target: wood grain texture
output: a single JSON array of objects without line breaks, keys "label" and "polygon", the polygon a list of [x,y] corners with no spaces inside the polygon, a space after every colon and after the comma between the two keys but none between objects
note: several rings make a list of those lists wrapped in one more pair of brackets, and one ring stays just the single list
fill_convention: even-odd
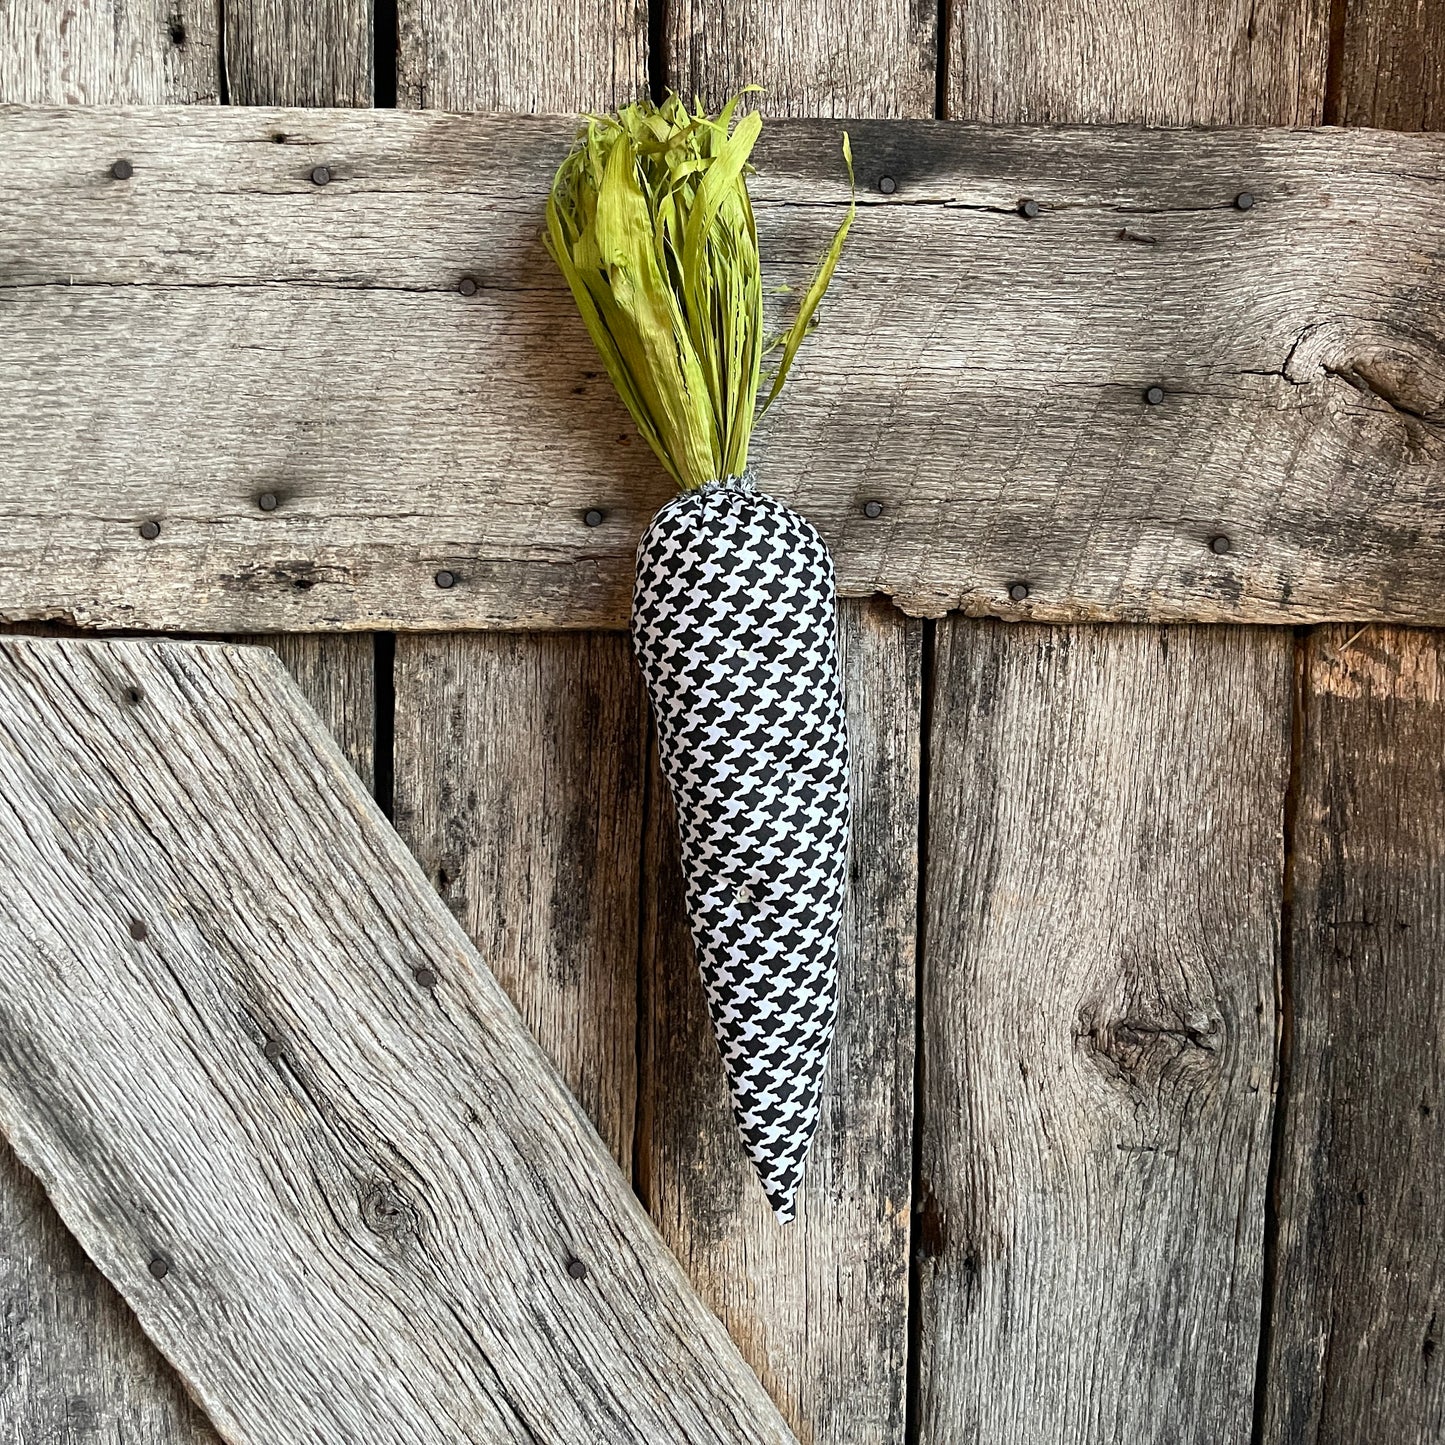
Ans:
[{"label": "wood grain texture", "polygon": [[395,669],[395,817],[398,830],[471,938],[617,1159],[631,1171],[636,1094],[638,910],[645,733],[644,703],[628,640],[623,635],[472,634],[398,638]]},{"label": "wood grain texture", "polygon": [[107,1280],[94,1267],[62,1225],[41,1188],[6,1145],[0,1148],[0,1445],[219,1445],[219,1440]]},{"label": "wood grain texture", "polygon": [[1132,0],[950,0],[948,114],[953,117],[1000,122],[1196,125],[1318,124],[1323,116],[1329,30],[1330,0],[1193,0],[1189,3],[1141,5]]},{"label": "wood grain texture", "polygon": [[[0,411],[7,475],[0,614],[203,630],[623,625],[636,539],[667,485],[631,429],[537,238],[543,194],[570,133],[569,121],[352,111],[6,112],[0,175],[15,206],[0,245]],[[834,552],[844,595],[890,593],[907,609],[1075,619],[1445,619],[1445,537],[1436,500],[1442,451],[1445,222],[1428,179],[1445,161],[1441,138],[1334,132],[995,130],[905,122],[852,123],[864,203],[823,324],[760,443],[761,476],[818,523]],[[777,121],[760,155],[756,192],[771,278],[801,281],[839,212],[838,126],[824,121]],[[135,157],[134,181],[109,181],[101,162],[119,145]],[[1014,213],[1019,195],[1037,195],[1046,212],[1031,223]],[[1246,186],[1261,199],[1247,214],[1230,202]],[[282,496],[277,512],[255,509],[262,489]],[[319,160],[337,177],[322,188],[308,178]],[[457,294],[459,276],[481,276],[476,296]],[[609,514],[599,529],[581,525],[593,505]],[[136,531],[148,519],[163,527],[153,544]]]},{"label": "wood grain texture", "polygon": [[224,0],[226,95],[232,105],[297,106],[371,106],[373,98],[372,0]]},{"label": "wood grain texture", "polygon": [[938,626],[922,989],[921,1441],[1191,1442],[1240,1445],[1250,1440],[1272,1092],[1283,807],[1288,773],[1291,639],[1279,632],[1214,629],[1015,629],[951,619]]},{"label": "wood grain texture", "polygon": [[399,0],[398,104],[415,109],[504,109],[525,112],[564,112],[612,108],[647,94],[647,0],[553,0],[541,5],[528,0]]},{"label": "wood grain texture", "polygon": [[[896,1445],[906,1431],[909,1203],[911,1199],[919,796],[923,628],[878,599],[843,601],[839,619],[852,761],[852,857],[840,952],[840,1009],[817,1133],[811,1147],[796,1223],[781,1229],[767,1208],[737,1134],[686,921],[674,813],[653,752],[644,905],[644,1083],[639,1185],[667,1241],[808,1445]],[[762,84],[761,107],[771,115],[931,115],[934,89],[936,12],[888,0],[844,4],[822,0],[787,8],[747,2],[723,7],[684,3],[664,8],[667,83],[719,103],[746,83]]]},{"label": "wood grain texture", "polygon": [[1301,659],[1303,738],[1293,865],[1291,1043],[1278,1184],[1279,1236],[1264,1438],[1288,1445],[1341,1445],[1369,1438],[1422,1445],[1445,1439],[1445,1385],[1438,1351],[1445,1334],[1445,1097],[1445,783],[1445,636],[1394,628],[1328,628],[1310,634]]},{"label": "wood grain texture", "polygon": [[937,6],[919,0],[807,0],[783,6],[763,0],[738,0],[723,7],[705,0],[679,0],[664,7],[668,84],[686,97],[700,96],[716,109],[746,85],[762,85],[756,104],[768,114],[882,118],[932,116],[935,97]]},{"label": "wood grain texture", "polygon": [[841,947],[840,1012],[821,1111],[794,1223],[783,1229],[774,1220],[739,1141],[686,925],[673,809],[659,772],[651,789],[644,938],[646,1050],[642,1189],[661,1230],[706,1301],[719,1314],[799,1435],[812,1445],[904,1440],[911,1182],[918,803],[922,624],[902,618],[881,601],[843,604],[841,622],[854,797],[852,861]]},{"label": "wood grain texture", "polygon": [[450,914],[268,651],[147,642],[88,644],[9,638],[0,643],[0,846],[10,864],[0,881],[0,1123],[75,1235],[120,1289],[230,1441],[519,1441],[777,1441],[792,1438],[716,1321],[694,1297],[599,1140]]},{"label": "wood grain texture", "polygon": [[275,652],[368,790],[375,785],[376,737],[376,689],[374,639],[366,634],[272,634],[237,640],[267,646]]},{"label": "wood grain texture", "polygon": [[1373,126],[1402,131],[1437,131],[1445,128],[1445,19],[1436,0],[1352,0],[1344,9],[1338,61],[1338,81],[1330,118],[1339,124]]},{"label": "wood grain texture", "polygon": [[48,105],[87,104],[167,104],[215,102],[219,95],[218,6],[201,0],[0,0],[0,102]]}]

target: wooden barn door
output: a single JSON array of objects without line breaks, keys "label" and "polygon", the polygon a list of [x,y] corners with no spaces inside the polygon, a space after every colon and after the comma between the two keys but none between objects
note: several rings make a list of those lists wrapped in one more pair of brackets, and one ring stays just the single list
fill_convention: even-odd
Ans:
[{"label": "wooden barn door", "polygon": [[[672,822],[625,636],[615,633],[338,635],[271,638],[578,1096],[707,1302],[719,1313],[804,1443],[834,1445],[1154,1441],[1431,1442],[1445,1434],[1439,1357],[1445,1155],[1440,1123],[1445,983],[1445,666],[1438,634],[1397,628],[1149,627],[910,618],[878,599],[842,607],[858,825],[845,939],[842,1023],[798,1226],[776,1230],[735,1144],[683,920]],[[358,105],[541,111],[604,107],[666,85],[716,101],[756,81],[766,113],[1095,124],[1441,126],[1445,112],[1445,22],[1406,0],[1205,0],[1185,7],[1109,0],[801,0],[797,3],[612,0],[130,0],[99,6],[0,0],[0,102]],[[0,1159],[0,1281],[12,1314],[0,1363],[0,1444],[100,1437],[156,1445],[216,1438],[6,1152]],[[1438,422],[1414,418],[1411,445],[1439,448]]]}]

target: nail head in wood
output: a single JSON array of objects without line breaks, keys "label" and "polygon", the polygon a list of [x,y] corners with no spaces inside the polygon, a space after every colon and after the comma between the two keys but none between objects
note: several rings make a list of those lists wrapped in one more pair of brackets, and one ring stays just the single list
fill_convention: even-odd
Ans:
[{"label": "nail head in wood", "polygon": [[148,1263],[149,1273],[158,1280],[166,1277],[170,1271],[171,1262],[165,1255],[157,1253],[152,1256]]},{"label": "nail head in wood", "polygon": [[1235,196],[1234,205],[1239,211],[1249,211],[1255,206],[1255,198],[1253,194],[1246,191],[1242,191]]},{"label": "nail head in wood", "polygon": [[584,522],[587,527],[594,528],[601,525],[605,519],[605,513],[598,509],[589,509],[584,516]]},{"label": "nail head in wood", "polygon": [[273,1061],[277,1060],[282,1054],[282,1046],[278,1040],[272,1039],[268,1039],[263,1046],[263,1054],[266,1059]]},{"label": "nail head in wood", "polygon": [[1210,549],[1213,553],[1222,555],[1231,551],[1232,546],[1231,539],[1227,536],[1221,534],[1211,538],[1209,542]]},{"label": "nail head in wood", "polygon": [[148,520],[139,525],[139,535],[146,540],[155,540],[160,534],[161,528],[159,522],[152,520]]},{"label": "nail head in wood", "polygon": [[273,512],[279,507],[279,496],[273,492],[264,492],[257,497],[257,506],[264,512]]},{"label": "nail head in wood", "polygon": [[1149,387],[1144,394],[1144,399],[1149,406],[1158,406],[1164,402],[1166,393],[1161,386],[1155,385]]},{"label": "nail head in wood", "polygon": [[1040,215],[1041,207],[1035,199],[1025,198],[1019,201],[1017,208],[1019,215],[1027,219],[1035,219]]},{"label": "nail head in wood", "polygon": [[131,179],[134,173],[133,165],[128,159],[122,158],[116,160],[110,168],[110,174],[115,180],[123,181]]},{"label": "nail head in wood", "polygon": [[566,1264],[566,1272],[572,1278],[579,1281],[587,1277],[588,1271],[586,1264],[573,1256]]},{"label": "nail head in wood", "polygon": [[1030,590],[1027,584],[1021,582],[1017,582],[1009,586],[1009,597],[1016,602],[1020,602],[1027,599],[1030,594]]},{"label": "nail head in wood", "polygon": [[870,500],[864,503],[863,511],[866,518],[872,519],[876,519],[881,516],[884,509],[882,503],[876,500]]},{"label": "nail head in wood", "polygon": [[430,969],[423,967],[414,970],[414,978],[417,984],[423,988],[428,989],[435,988],[437,981],[437,975]]},{"label": "nail head in wood", "polygon": [[333,177],[328,166],[318,165],[311,170],[310,177],[311,182],[318,186],[323,186],[329,183]]},{"label": "nail head in wood", "polygon": [[471,297],[477,294],[479,288],[477,280],[472,275],[462,276],[458,286],[458,292],[465,297]]},{"label": "nail head in wood", "polygon": [[139,918],[133,917],[129,923],[129,932],[132,939],[138,942],[145,941],[148,936],[148,928],[144,921]]},{"label": "nail head in wood", "polygon": [[435,573],[434,580],[436,587],[444,590],[454,588],[457,578],[453,572],[443,569]]},{"label": "nail head in wood", "polygon": [[878,186],[880,192],[886,195],[890,195],[895,193],[897,189],[897,185],[896,180],[891,176],[885,175],[880,178]]}]

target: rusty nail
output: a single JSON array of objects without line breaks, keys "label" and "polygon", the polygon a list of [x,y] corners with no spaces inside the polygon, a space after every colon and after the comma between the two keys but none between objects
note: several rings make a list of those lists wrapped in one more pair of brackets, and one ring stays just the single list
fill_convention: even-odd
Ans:
[{"label": "rusty nail", "polygon": [[164,1254],[156,1253],[150,1259],[148,1263],[149,1273],[156,1279],[163,1279],[169,1273],[171,1266],[170,1260]]},{"label": "rusty nail", "polygon": [[586,1278],[588,1271],[586,1264],[578,1258],[573,1257],[569,1259],[566,1265],[566,1273],[575,1280],[581,1280]]},{"label": "rusty nail", "polygon": [[879,191],[884,194],[892,194],[896,192],[897,186],[896,180],[892,177],[888,175],[883,175],[878,182]]},{"label": "rusty nail", "polygon": [[160,534],[161,528],[159,523],[154,520],[147,520],[139,526],[139,535],[146,540],[155,540]]},{"label": "rusty nail", "polygon": [[1227,536],[1220,534],[1211,538],[1209,542],[1210,549],[1213,553],[1222,555],[1231,551],[1232,546],[1231,539]]},{"label": "rusty nail", "polygon": [[437,977],[434,971],[428,968],[422,967],[414,970],[414,977],[417,984],[426,989],[434,988],[437,982]]},{"label": "rusty nail", "polygon": [[594,528],[601,525],[605,519],[605,513],[598,509],[590,509],[585,514],[583,519],[586,526],[590,528]]},{"label": "rusty nail", "polygon": [[267,1039],[263,1047],[263,1054],[266,1059],[274,1061],[280,1057],[282,1053],[282,1046],[278,1040],[274,1039]]},{"label": "rusty nail", "polygon": [[143,920],[133,917],[129,923],[129,932],[132,939],[138,942],[146,940],[148,936],[148,928]]},{"label": "rusty nail", "polygon": [[110,168],[110,175],[117,180],[124,181],[132,178],[134,171],[132,163],[128,159],[122,158],[115,161]]},{"label": "rusty nail", "polygon": [[1166,395],[1164,389],[1158,385],[1152,385],[1144,392],[1144,399],[1148,405],[1155,406],[1162,404]]},{"label": "rusty nail", "polygon": [[267,491],[259,495],[257,499],[257,506],[264,512],[273,512],[279,507],[279,498],[276,493]]},{"label": "rusty nail", "polygon": [[1025,198],[1019,201],[1017,208],[1019,215],[1027,219],[1036,219],[1040,214],[1041,208],[1036,200],[1029,198]]},{"label": "rusty nail", "polygon": [[434,578],[435,585],[441,589],[450,589],[456,584],[457,578],[453,572],[445,569],[437,571]]},{"label": "rusty nail", "polygon": [[458,285],[458,290],[463,297],[473,297],[478,291],[478,283],[473,276],[468,275],[462,277]]},{"label": "rusty nail", "polygon": [[332,176],[328,166],[318,165],[311,170],[310,177],[311,182],[318,186],[323,186],[331,182]]},{"label": "rusty nail", "polygon": [[880,501],[874,500],[870,500],[864,503],[863,511],[865,516],[870,519],[876,519],[882,515],[883,510],[883,505]]},{"label": "rusty nail", "polygon": [[1021,582],[1012,583],[1008,590],[1009,597],[1016,602],[1020,602],[1028,598],[1030,591],[1029,587]]},{"label": "rusty nail", "polygon": [[1237,194],[1233,203],[1236,208],[1241,211],[1249,211],[1255,206],[1255,199],[1254,194],[1244,191]]}]

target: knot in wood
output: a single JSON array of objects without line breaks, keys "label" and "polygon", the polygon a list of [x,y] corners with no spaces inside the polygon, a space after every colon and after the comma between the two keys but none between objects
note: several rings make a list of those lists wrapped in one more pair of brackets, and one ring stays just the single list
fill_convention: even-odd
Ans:
[{"label": "knot in wood", "polygon": [[1083,1005],[1075,1032],[1076,1043],[1106,1078],[1136,1098],[1160,1092],[1161,1088],[1201,1082],[1218,1074],[1223,1037],[1221,1022],[1191,1008],[1172,1014],[1132,1005],[1116,1016],[1096,1001]]},{"label": "knot in wood", "polygon": [[375,1180],[365,1186],[361,1192],[359,1201],[361,1217],[367,1229],[380,1237],[400,1240],[415,1237],[418,1232],[419,1223],[416,1210],[398,1187],[391,1180]]}]

